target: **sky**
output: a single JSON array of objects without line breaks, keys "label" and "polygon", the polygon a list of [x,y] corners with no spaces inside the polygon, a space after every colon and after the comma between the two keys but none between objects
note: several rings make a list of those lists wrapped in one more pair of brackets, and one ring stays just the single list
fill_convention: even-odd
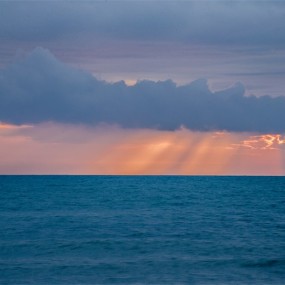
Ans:
[{"label": "sky", "polygon": [[285,60],[285,1],[246,0],[160,1],[4,1],[0,2],[0,174],[149,174],[206,175],[285,175],[285,95],[284,90]]}]

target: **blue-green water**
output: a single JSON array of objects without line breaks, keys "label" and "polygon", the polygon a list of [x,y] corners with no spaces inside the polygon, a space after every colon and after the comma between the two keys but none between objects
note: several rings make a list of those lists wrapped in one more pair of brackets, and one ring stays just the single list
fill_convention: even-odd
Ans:
[{"label": "blue-green water", "polygon": [[155,284],[285,284],[285,177],[201,177],[169,176],[0,176],[0,284]]}]

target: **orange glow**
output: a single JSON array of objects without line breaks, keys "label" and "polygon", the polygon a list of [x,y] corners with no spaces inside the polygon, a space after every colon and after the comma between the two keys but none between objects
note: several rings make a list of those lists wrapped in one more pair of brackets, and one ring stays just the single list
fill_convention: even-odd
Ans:
[{"label": "orange glow", "polygon": [[129,79],[125,79],[124,81],[126,85],[130,86],[134,86],[137,82],[137,80]]},{"label": "orange glow", "polygon": [[100,173],[133,174],[172,174],[195,175],[199,174],[210,175],[241,174],[264,174],[279,175],[285,172],[282,162],[282,151],[278,150],[272,153],[272,145],[284,143],[280,135],[275,135],[249,136],[245,134],[226,133],[221,132],[217,133],[210,133],[192,132],[185,130],[180,130],[175,132],[143,131],[134,131],[123,141],[117,143],[106,152],[92,165],[93,169],[98,169],[100,164]]},{"label": "orange glow", "polygon": [[10,127],[14,127],[7,124],[1,123],[0,121],[0,130],[3,129],[9,129]]},{"label": "orange glow", "polygon": [[32,127],[28,125],[16,125],[8,124],[0,122],[0,131],[5,130],[14,130],[26,128]]},{"label": "orange glow", "polygon": [[49,123],[33,126],[17,126],[0,124],[0,173],[42,173],[47,174],[51,173],[90,174],[165,174],[200,175],[285,175],[284,159],[285,155],[285,138],[279,134],[252,135],[247,133],[210,132],[194,132],[184,129],[173,131],[141,130],[127,130],[112,126],[102,126],[95,128],[87,128],[82,126],[66,125]]},{"label": "orange glow", "polygon": [[279,145],[285,144],[285,137],[283,140],[280,134],[266,134],[264,135],[254,136],[250,136],[248,139],[244,140],[239,144],[234,145],[236,146],[245,147],[252,149],[276,149],[278,146]]}]

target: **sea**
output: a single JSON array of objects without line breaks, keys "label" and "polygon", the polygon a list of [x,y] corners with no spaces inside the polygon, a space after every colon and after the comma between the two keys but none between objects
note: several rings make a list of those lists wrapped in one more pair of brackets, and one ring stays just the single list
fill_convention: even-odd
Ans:
[{"label": "sea", "polygon": [[242,284],[281,285],[285,284],[285,177],[208,176],[8,176],[2,175],[0,181],[0,284],[24,285],[29,284],[69,285],[78,284],[172,284],[223,285]]}]

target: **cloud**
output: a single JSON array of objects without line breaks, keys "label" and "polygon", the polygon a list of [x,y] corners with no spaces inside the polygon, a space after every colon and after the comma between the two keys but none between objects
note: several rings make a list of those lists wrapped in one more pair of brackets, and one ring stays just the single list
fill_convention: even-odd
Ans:
[{"label": "cloud", "polygon": [[283,137],[279,134],[263,134],[265,135],[260,135],[250,136],[238,144],[233,144],[232,147],[236,147],[240,148],[240,147],[252,149],[267,150],[267,149],[272,150],[280,149],[280,145],[281,146],[285,144],[285,138]]},{"label": "cloud", "polygon": [[21,1],[13,2],[1,1],[0,6],[0,37],[7,40],[18,41],[42,41],[66,38],[71,38],[78,43],[78,37],[86,37],[98,40],[103,39],[169,41],[215,44],[261,44],[274,46],[285,44],[285,36],[283,29],[285,22],[285,10],[283,1],[248,1],[239,0],[235,1],[109,1]]},{"label": "cloud", "polygon": [[285,97],[279,97],[273,98],[269,96],[256,97],[252,96],[248,97],[244,95],[244,87],[240,82],[228,89],[216,92],[209,90],[206,79],[197,80],[187,85],[177,86],[172,80],[153,82],[155,81],[139,81],[133,86],[128,86],[123,82],[110,83],[98,80],[90,74],[64,64],[57,60],[49,51],[39,48],[29,55],[0,71],[0,121],[16,124],[31,124],[51,121],[92,126],[103,124],[119,125],[125,128],[144,128],[164,130],[175,130],[183,127],[191,130],[208,131],[239,131],[269,133],[285,133],[284,121]]}]

